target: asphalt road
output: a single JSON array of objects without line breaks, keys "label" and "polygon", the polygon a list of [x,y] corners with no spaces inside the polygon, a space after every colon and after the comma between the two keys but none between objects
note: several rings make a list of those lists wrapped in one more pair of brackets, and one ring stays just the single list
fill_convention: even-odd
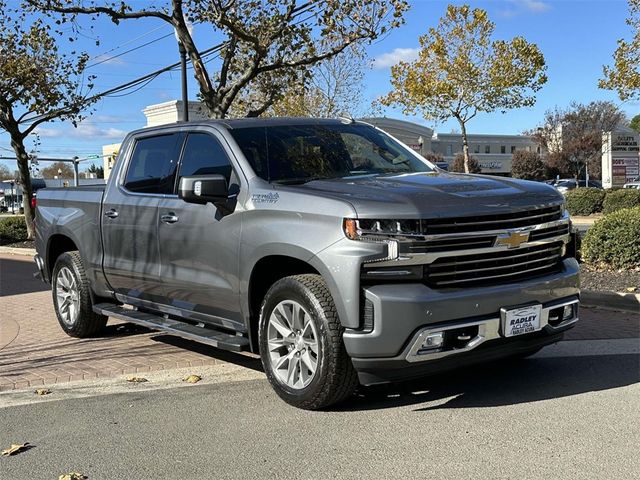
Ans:
[{"label": "asphalt road", "polygon": [[434,478],[441,479],[636,479],[640,477],[640,374],[638,354],[563,355],[561,346],[557,354],[497,364],[399,386],[366,391],[338,408],[322,412],[305,412],[285,405],[263,379],[87,397],[0,408],[0,437],[3,448],[14,442],[30,442],[34,448],[11,457],[0,457],[0,479],[57,479],[63,472],[78,471],[93,479],[334,479]]}]

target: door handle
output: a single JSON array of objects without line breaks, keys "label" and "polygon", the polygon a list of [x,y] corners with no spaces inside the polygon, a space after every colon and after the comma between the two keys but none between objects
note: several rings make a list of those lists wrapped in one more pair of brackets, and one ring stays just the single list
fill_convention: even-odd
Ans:
[{"label": "door handle", "polygon": [[177,222],[179,218],[174,213],[171,213],[163,215],[160,218],[163,223],[172,224]]},{"label": "door handle", "polygon": [[117,218],[119,214],[118,213],[115,209],[112,209],[105,212],[104,215],[105,216],[109,218],[113,219]]}]

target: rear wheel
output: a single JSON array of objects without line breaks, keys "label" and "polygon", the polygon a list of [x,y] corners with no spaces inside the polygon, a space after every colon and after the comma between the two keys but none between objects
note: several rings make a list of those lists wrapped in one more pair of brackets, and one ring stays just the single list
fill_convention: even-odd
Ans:
[{"label": "rear wheel", "polygon": [[340,323],[331,295],[321,275],[306,274],[283,278],[274,284],[267,293],[261,308],[259,331],[261,359],[268,379],[277,394],[290,405],[305,409],[319,409],[340,402],[351,396],[358,384],[357,375],[346,352],[342,340],[343,328]]},{"label": "rear wheel", "polygon": [[64,253],[56,260],[52,275],[52,289],[54,306],[58,320],[62,328],[68,335],[81,338],[93,336],[103,329],[107,322],[108,317],[93,312],[90,290],[90,286],[79,252],[73,251]]}]

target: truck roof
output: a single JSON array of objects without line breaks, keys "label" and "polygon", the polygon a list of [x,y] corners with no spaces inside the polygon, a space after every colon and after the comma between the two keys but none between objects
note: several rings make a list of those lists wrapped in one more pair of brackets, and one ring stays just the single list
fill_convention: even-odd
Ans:
[{"label": "truck roof", "polygon": [[333,125],[343,123],[348,120],[344,119],[322,118],[296,117],[271,117],[269,118],[245,118],[231,119],[209,120],[207,122],[222,124],[231,129],[236,129],[254,127],[279,126],[308,125]]}]

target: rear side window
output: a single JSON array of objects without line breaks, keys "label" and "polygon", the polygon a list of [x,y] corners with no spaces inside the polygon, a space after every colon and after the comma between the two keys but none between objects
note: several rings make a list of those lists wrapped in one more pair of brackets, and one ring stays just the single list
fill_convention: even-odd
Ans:
[{"label": "rear side window", "polygon": [[216,138],[209,134],[203,133],[190,133],[187,138],[181,163],[179,177],[195,175],[208,175],[219,174],[224,176],[229,183],[232,169],[230,161],[225,151]]},{"label": "rear side window", "polygon": [[180,133],[171,134],[144,138],[137,140],[127,172],[124,185],[127,190],[138,193],[167,194],[173,194],[177,162],[182,141],[184,135]]}]

